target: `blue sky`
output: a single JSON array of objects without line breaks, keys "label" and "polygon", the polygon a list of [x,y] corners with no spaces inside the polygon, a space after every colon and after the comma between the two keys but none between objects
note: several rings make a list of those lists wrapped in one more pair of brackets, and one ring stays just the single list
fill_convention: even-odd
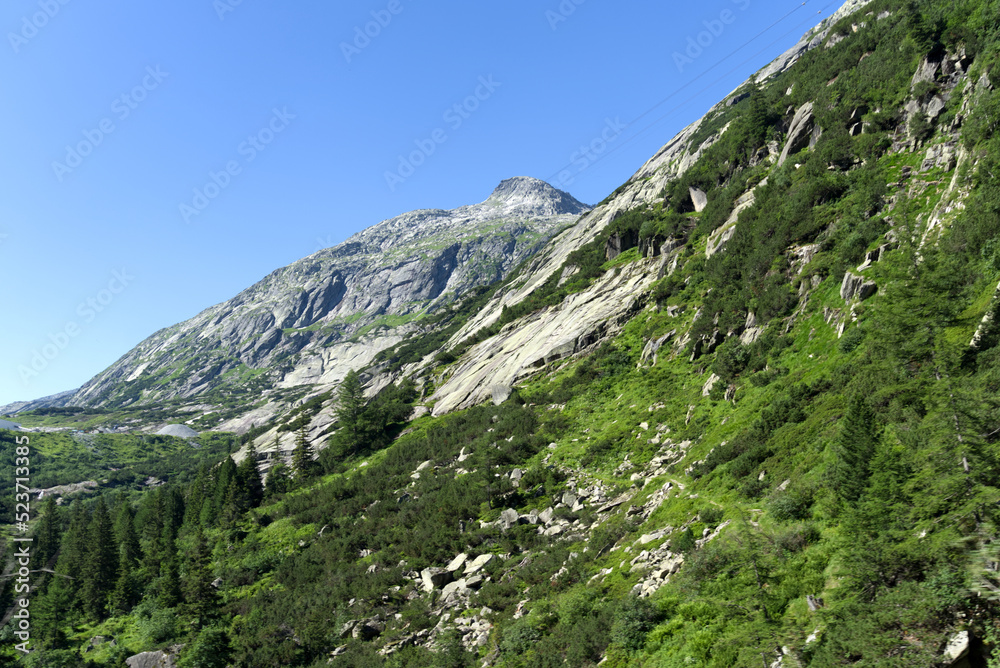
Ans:
[{"label": "blue sky", "polygon": [[3,324],[0,335],[0,404],[76,388],[154,332],[233,296],[270,272],[391,216],[416,208],[451,208],[484,200],[500,180],[520,174],[545,179],[590,204],[606,197],[679,130],[840,5],[817,0],[708,0],[696,3],[588,0],[514,0],[475,2],[408,0],[319,1],[179,0],[169,3],[84,2],[80,0],[10,0],[0,12],[0,77],[6,93],[0,101],[0,276],[3,282]]}]

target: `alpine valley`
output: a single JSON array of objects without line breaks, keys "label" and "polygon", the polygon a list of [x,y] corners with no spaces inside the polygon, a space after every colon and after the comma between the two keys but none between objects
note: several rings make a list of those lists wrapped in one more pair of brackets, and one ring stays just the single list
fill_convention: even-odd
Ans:
[{"label": "alpine valley", "polygon": [[[151,336],[78,390],[0,408],[3,464],[14,471],[26,442],[32,450],[31,653],[18,652],[17,542],[5,527],[0,663],[33,667],[262,668],[293,666],[704,667],[1000,667],[1000,182],[1000,0],[852,0],[668,142],[606,199],[592,208],[535,178],[510,177],[479,205],[405,213],[273,273],[228,301]],[[15,520],[13,475],[0,480],[0,525]]]}]

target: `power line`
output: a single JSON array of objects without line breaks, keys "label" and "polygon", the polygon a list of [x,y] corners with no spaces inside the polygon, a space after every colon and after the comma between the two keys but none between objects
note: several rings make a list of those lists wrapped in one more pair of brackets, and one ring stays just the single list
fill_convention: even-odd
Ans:
[{"label": "power line", "polygon": [[[696,94],[705,92],[744,66],[765,51],[791,34],[801,30],[803,25],[812,23],[812,16],[784,33],[756,52],[743,60],[734,67],[701,89]],[[740,45],[707,69],[702,74],[712,71],[766,33],[806,6],[810,0],[806,0],[799,5],[786,13]],[[589,162],[588,168],[610,156],[633,142],[685,104],[681,103],[621,143]],[[696,80],[691,80],[672,92],[627,124],[631,126],[694,84]],[[574,161],[570,161],[546,180],[552,182],[558,179],[559,175],[573,167]],[[821,14],[837,3],[838,0],[834,0],[816,12]]]}]

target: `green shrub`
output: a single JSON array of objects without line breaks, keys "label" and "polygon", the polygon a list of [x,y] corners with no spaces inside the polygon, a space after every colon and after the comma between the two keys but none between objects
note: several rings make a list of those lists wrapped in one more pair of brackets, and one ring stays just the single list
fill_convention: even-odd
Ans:
[{"label": "green shrub", "polygon": [[614,613],[610,637],[612,643],[628,650],[637,650],[642,648],[645,643],[646,636],[656,625],[660,618],[659,610],[647,599],[629,596],[621,601]]},{"label": "green shrub", "polygon": [[724,515],[724,509],[713,506],[710,506],[700,511],[699,516],[699,520],[707,526],[713,527],[718,525],[721,521]]},{"label": "green shrub", "polygon": [[767,505],[767,509],[770,515],[779,521],[784,521],[799,520],[807,518],[810,513],[811,500],[797,493],[792,492],[781,494],[771,499]]}]

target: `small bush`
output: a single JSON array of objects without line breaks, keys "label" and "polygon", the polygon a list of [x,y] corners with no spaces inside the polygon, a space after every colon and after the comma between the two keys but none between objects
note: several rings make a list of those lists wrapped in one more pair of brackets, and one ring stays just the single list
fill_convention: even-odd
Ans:
[{"label": "small bush", "polygon": [[712,506],[704,509],[699,514],[699,519],[707,526],[713,527],[718,525],[722,519],[724,515],[723,509]]},{"label": "small bush", "polygon": [[800,520],[808,517],[811,504],[811,500],[795,493],[787,493],[774,498],[768,503],[767,508],[769,514],[777,520],[782,521]]},{"label": "small bush", "polygon": [[865,338],[867,332],[862,328],[857,326],[850,328],[839,341],[838,348],[842,353],[847,354],[856,349]]}]

